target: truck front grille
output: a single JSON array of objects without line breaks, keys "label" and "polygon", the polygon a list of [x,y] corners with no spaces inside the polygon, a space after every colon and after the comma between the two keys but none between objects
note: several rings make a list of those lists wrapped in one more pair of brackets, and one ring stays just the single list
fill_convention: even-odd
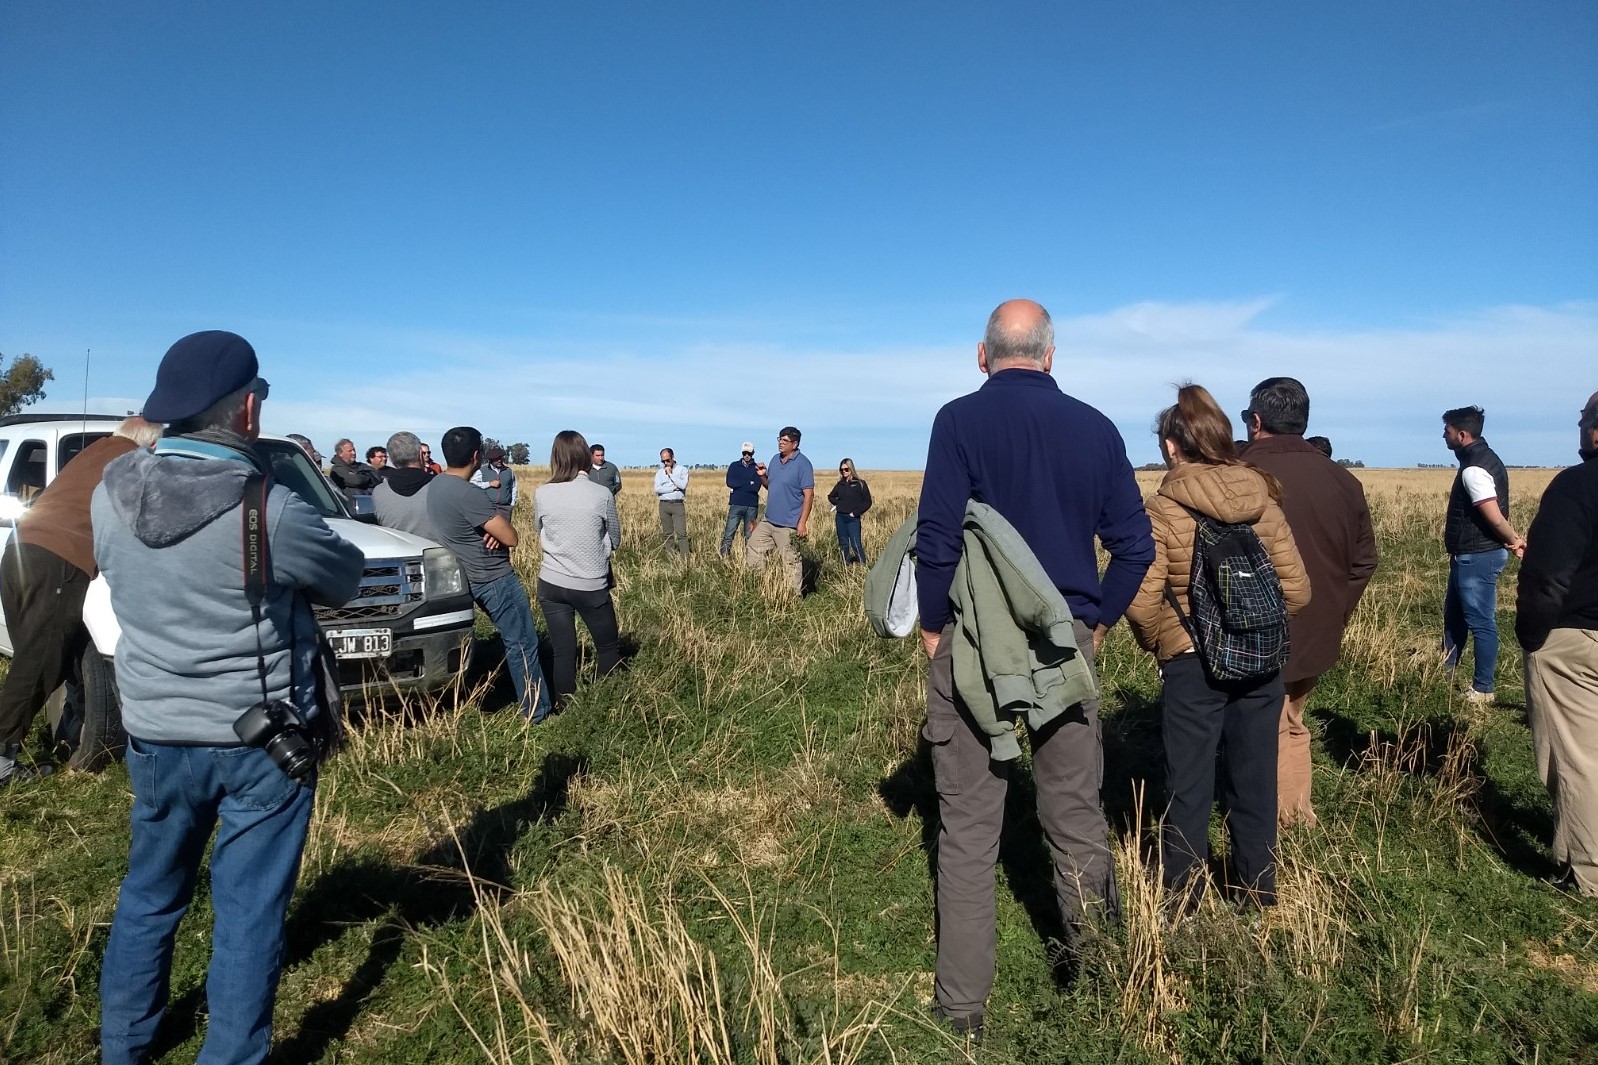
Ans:
[{"label": "truck front grille", "polygon": [[340,607],[315,607],[317,620],[324,625],[345,624],[399,618],[425,599],[425,584],[423,564],[421,558],[371,560],[367,562],[355,597]]}]

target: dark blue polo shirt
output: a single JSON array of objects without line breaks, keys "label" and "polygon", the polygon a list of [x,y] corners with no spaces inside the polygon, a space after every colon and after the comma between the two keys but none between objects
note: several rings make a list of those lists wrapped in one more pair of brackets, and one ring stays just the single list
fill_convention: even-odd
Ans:
[{"label": "dark blue polo shirt", "polygon": [[[939,631],[952,619],[948,593],[963,549],[962,524],[967,499],[975,499],[994,507],[1023,537],[1068,603],[1076,619],[1090,626],[1115,623],[1131,602],[1155,554],[1150,524],[1122,439],[1113,424],[1095,408],[1063,393],[1050,375],[1035,370],[1007,369],[994,374],[979,390],[945,404],[933,423],[919,510],[916,544],[920,619],[925,631]],[[1112,557],[1101,580],[1098,570],[1095,537]]]}]

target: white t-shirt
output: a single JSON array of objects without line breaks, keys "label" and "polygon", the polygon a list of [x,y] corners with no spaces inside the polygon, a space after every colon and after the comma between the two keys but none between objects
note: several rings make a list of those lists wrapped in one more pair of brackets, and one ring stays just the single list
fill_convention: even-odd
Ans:
[{"label": "white t-shirt", "polygon": [[1496,487],[1492,475],[1482,467],[1471,466],[1462,470],[1461,475],[1463,484],[1473,504],[1478,505],[1489,500],[1497,501]]}]

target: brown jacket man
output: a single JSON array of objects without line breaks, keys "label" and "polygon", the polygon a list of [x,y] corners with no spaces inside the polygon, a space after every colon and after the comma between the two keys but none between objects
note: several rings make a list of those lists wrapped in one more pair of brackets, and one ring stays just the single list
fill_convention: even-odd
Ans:
[{"label": "brown jacket man", "polygon": [[1359,480],[1304,440],[1310,402],[1302,384],[1291,378],[1270,378],[1255,387],[1244,419],[1251,442],[1241,457],[1275,476],[1283,488],[1282,507],[1315,593],[1311,602],[1291,623],[1291,656],[1283,675],[1286,689],[1279,735],[1278,784],[1279,818],[1285,826],[1301,819],[1313,825],[1309,731],[1302,720],[1306,703],[1320,676],[1338,662],[1344,630],[1379,562],[1367,500]]},{"label": "brown jacket man", "polygon": [[1307,443],[1302,436],[1262,436],[1249,445],[1243,457],[1250,463],[1270,472],[1283,486],[1282,507],[1314,590],[1314,600],[1291,622],[1291,657],[1283,675],[1285,682],[1314,681],[1338,662],[1344,630],[1379,562],[1367,500],[1358,479]]}]

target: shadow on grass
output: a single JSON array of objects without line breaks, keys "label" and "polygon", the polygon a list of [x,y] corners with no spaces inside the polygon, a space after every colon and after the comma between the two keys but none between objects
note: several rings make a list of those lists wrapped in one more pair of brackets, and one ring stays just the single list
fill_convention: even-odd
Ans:
[{"label": "shadow on grass", "polygon": [[[287,1065],[319,1060],[330,1046],[347,1035],[369,997],[377,989],[415,931],[459,921],[475,912],[479,896],[497,897],[510,889],[509,853],[530,826],[555,820],[566,808],[570,782],[586,770],[584,758],[552,753],[545,757],[533,787],[525,796],[476,813],[467,824],[433,841],[404,866],[364,857],[348,859],[323,873],[301,894],[285,928],[284,970],[306,962],[321,946],[341,938],[348,928],[381,919],[364,958],[334,997],[312,1005],[302,1017],[295,1036],[276,1045],[271,1060]],[[169,1008],[153,1058],[192,1039],[199,1030],[204,1004],[204,988],[196,988]]]},{"label": "shadow on grass", "polygon": [[1104,779],[1102,798],[1107,820],[1118,831],[1143,831],[1157,820],[1162,808],[1165,783],[1165,769],[1160,716],[1160,699],[1123,685],[1115,689],[1109,700],[1120,708],[1103,719]]},{"label": "shadow on grass", "polygon": [[[1531,878],[1551,877],[1558,870],[1548,853],[1555,827],[1550,809],[1537,803],[1528,804],[1512,796],[1484,769],[1479,753],[1472,753],[1465,770],[1477,783],[1470,805],[1476,816],[1466,818],[1469,827],[1509,867]],[[1348,771],[1357,768],[1373,747],[1401,745],[1401,737],[1391,729],[1364,729],[1348,715],[1324,708],[1312,711],[1310,716],[1323,724],[1323,744],[1334,761]],[[1451,717],[1435,717],[1424,722],[1418,745],[1412,734],[1408,742],[1414,746],[1414,756],[1402,767],[1417,780],[1435,779],[1444,771],[1451,747],[1460,742],[1477,740],[1467,735],[1467,724]],[[1523,708],[1508,707],[1523,714]]]}]

